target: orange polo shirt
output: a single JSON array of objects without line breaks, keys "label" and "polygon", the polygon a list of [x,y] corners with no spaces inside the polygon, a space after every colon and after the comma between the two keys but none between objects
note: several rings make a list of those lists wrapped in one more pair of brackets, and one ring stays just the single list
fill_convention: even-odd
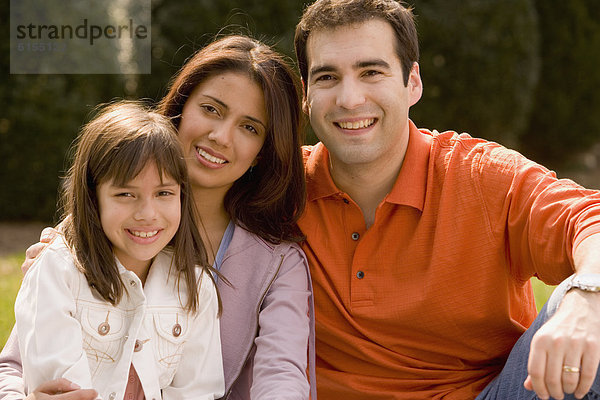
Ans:
[{"label": "orange polo shirt", "polygon": [[367,230],[360,208],[333,184],[328,167],[328,152],[321,143],[304,148],[309,200],[299,225],[307,237],[304,247],[311,268],[316,308],[317,385],[319,400],[410,399],[472,399],[499,373],[514,343],[535,318],[536,312],[529,278],[535,275],[547,283],[555,284],[572,274],[572,250],[583,238],[600,231],[600,194],[565,180],[557,180],[554,173],[497,144],[450,132],[440,134],[418,129],[411,122],[408,149],[400,172],[392,190],[377,208],[374,225]]}]

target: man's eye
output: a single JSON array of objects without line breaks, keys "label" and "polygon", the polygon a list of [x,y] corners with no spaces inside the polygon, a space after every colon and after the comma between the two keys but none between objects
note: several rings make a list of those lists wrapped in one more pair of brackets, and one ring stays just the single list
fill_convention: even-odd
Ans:
[{"label": "man's eye", "polygon": [[370,71],[366,71],[364,75],[367,76],[373,76],[381,74],[381,72],[380,71],[372,70],[368,70]]},{"label": "man's eye", "polygon": [[329,81],[334,79],[335,78],[331,75],[321,75],[316,78],[315,81]]}]

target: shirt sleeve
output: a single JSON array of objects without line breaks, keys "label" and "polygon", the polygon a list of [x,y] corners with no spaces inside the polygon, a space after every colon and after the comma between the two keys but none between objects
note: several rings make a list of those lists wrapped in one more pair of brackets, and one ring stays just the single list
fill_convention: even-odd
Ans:
[{"label": "shirt sleeve", "polygon": [[568,179],[558,179],[555,173],[515,152],[494,144],[487,144],[485,152],[480,159],[480,182],[490,213],[494,233],[506,236],[509,261],[514,275],[524,280],[534,275],[549,284],[557,284],[568,276],[573,273],[573,252],[579,242],[591,235],[600,232],[600,195],[598,191],[586,189]]},{"label": "shirt sleeve", "polygon": [[309,298],[310,294],[306,260],[301,250],[293,245],[282,257],[279,271],[264,299],[259,316],[259,334],[255,340],[256,352],[254,356],[253,383],[251,389],[251,398],[264,400],[279,399],[299,400],[309,398],[309,383],[307,377],[307,356],[309,332]]},{"label": "shirt sleeve", "polygon": [[221,398],[224,394],[224,375],[221,349],[220,328],[218,317],[218,303],[216,289],[211,279],[203,275],[199,299],[199,309],[193,320],[193,325],[188,334],[188,338],[184,346],[183,354],[177,367],[177,371],[170,386],[163,389],[163,400],[193,399],[204,400]]},{"label": "shirt sleeve", "polygon": [[15,302],[16,327],[22,363],[26,391],[32,391],[44,382],[61,377],[68,379],[84,388],[93,388],[86,354],[82,345],[82,336],[80,323],[75,319],[76,305],[74,291],[81,276],[68,252],[64,249],[48,248],[26,274]]},{"label": "shirt sleeve", "polygon": [[17,335],[14,327],[0,355],[0,400],[23,400],[25,397],[20,356]]}]

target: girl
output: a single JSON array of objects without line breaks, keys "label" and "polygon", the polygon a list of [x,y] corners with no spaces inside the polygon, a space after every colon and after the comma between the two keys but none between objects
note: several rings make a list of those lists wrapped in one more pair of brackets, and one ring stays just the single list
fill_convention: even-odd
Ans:
[{"label": "girl", "polygon": [[187,179],[186,167],[176,135],[169,121],[135,103],[121,102],[107,107],[93,120],[85,126],[78,140],[74,162],[68,173],[63,192],[64,219],[62,232],[39,258],[25,277],[15,303],[16,323],[26,388],[30,391],[49,379],[64,377],[84,388],[95,388],[102,399],[213,399],[223,396],[224,383],[218,321],[219,301],[206,260],[206,253],[195,225],[195,214]]},{"label": "girl", "polygon": [[[306,195],[301,152],[301,114],[296,77],[286,61],[268,46],[244,36],[229,36],[212,43],[190,58],[173,79],[169,92],[160,103],[159,111],[172,119],[176,126],[189,171],[191,187],[204,228],[201,232],[207,247],[209,260],[232,285],[219,278],[217,285],[223,304],[223,313],[220,320],[226,399],[297,400],[316,399],[314,367],[314,317],[310,279],[306,258],[296,242],[302,238],[296,222],[303,208]],[[18,370],[20,363],[16,344],[11,335],[0,357],[0,399],[23,399]],[[64,387],[64,382],[53,382],[43,386],[46,394]],[[72,393],[84,399],[85,393],[80,390]]]}]

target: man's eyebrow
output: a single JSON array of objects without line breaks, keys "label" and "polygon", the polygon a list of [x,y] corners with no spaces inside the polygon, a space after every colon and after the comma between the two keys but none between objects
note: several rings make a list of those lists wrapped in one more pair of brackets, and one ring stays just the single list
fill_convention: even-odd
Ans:
[{"label": "man's eyebrow", "polygon": [[324,65],[322,66],[318,66],[313,68],[309,71],[309,75],[313,75],[325,72],[330,72],[335,71],[335,68],[333,66],[329,65]]},{"label": "man's eyebrow", "polygon": [[[381,59],[371,59],[369,60],[363,60],[356,62],[353,66],[354,69],[359,69],[371,67],[377,67],[390,68],[389,63]],[[337,71],[335,67],[331,65],[324,65],[320,66],[313,67],[309,72],[309,76],[325,72],[332,72]]]},{"label": "man's eyebrow", "polygon": [[366,60],[357,62],[354,66],[354,68],[358,69],[362,68],[366,68],[375,66],[387,68],[390,68],[390,64],[385,61],[381,59],[374,59],[370,60]]}]

